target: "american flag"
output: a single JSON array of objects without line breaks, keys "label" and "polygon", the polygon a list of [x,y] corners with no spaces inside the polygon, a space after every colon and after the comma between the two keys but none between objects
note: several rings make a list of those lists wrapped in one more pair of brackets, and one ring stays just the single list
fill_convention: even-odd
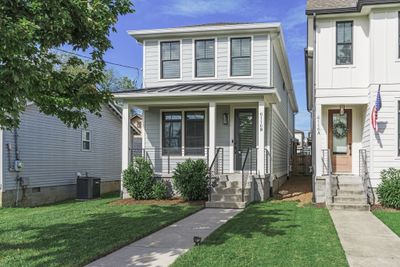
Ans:
[{"label": "american flag", "polygon": [[372,110],[371,117],[371,122],[372,126],[376,133],[378,130],[378,113],[382,106],[380,91],[381,85],[379,85],[379,86],[376,99],[375,104]]}]

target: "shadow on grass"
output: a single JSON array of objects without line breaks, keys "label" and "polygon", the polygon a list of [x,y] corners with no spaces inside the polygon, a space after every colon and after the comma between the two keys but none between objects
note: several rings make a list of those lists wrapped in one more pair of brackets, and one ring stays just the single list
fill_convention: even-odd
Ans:
[{"label": "shadow on grass", "polygon": [[13,238],[4,238],[0,233],[0,265],[25,266],[81,266],[145,236],[167,225],[172,223],[197,210],[186,206],[162,206],[130,207],[119,207],[118,212],[113,211],[116,207],[111,207],[106,204],[104,209],[96,210],[85,209],[82,213],[65,214],[65,221],[59,218],[43,217],[46,223],[39,223],[40,218],[35,218],[34,223],[28,218],[23,221],[9,222],[6,229],[8,236],[13,235]]}]

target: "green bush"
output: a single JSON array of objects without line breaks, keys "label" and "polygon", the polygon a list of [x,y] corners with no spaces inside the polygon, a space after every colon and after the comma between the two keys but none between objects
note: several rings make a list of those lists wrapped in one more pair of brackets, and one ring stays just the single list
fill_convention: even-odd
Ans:
[{"label": "green bush", "polygon": [[123,185],[127,190],[130,196],[134,199],[140,200],[145,199],[151,199],[153,196],[153,185],[155,184],[154,175],[153,171],[149,162],[144,159],[140,157],[136,157],[133,161],[123,173]]},{"label": "green bush", "polygon": [[377,189],[378,198],[380,202],[383,206],[393,208],[400,209],[400,169],[390,168],[381,172],[381,176],[382,180],[380,184]]},{"label": "green bush", "polygon": [[157,200],[160,200],[167,199],[168,195],[168,190],[167,186],[164,182],[160,181],[153,184],[152,188],[153,198]]},{"label": "green bush", "polygon": [[195,160],[189,159],[184,162],[177,165],[176,169],[174,170],[173,179],[174,186],[176,189],[185,200],[203,200],[207,198],[207,189],[208,185],[207,174],[207,167],[206,163],[202,160]]}]

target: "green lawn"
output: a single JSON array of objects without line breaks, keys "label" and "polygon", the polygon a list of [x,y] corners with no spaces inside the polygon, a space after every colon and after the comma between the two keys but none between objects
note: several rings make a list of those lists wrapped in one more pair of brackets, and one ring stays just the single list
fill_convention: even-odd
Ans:
[{"label": "green lawn", "polygon": [[194,248],[179,258],[173,266],[216,266],[221,267],[248,266],[348,266],[347,262],[332,221],[327,210],[311,207],[298,207],[296,202],[281,202],[277,203],[267,202],[252,205],[235,217],[212,234],[199,246]]},{"label": "green lawn", "polygon": [[179,205],[167,206],[134,205],[126,206],[109,205],[109,202],[117,198],[109,197],[104,199],[82,202],[73,201],[61,204],[35,208],[0,209],[0,266],[81,266],[93,260],[178,220],[200,209],[200,206]]},{"label": "green lawn", "polygon": [[390,211],[377,210],[373,212],[376,217],[377,217],[385,224],[395,233],[399,236],[400,236],[400,212]]}]

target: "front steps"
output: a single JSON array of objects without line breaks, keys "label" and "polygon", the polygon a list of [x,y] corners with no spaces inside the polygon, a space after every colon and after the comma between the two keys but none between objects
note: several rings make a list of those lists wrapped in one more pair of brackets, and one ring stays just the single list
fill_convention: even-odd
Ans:
[{"label": "front steps", "polygon": [[362,178],[358,176],[340,175],[337,178],[337,191],[332,200],[332,204],[328,204],[328,209],[339,210],[364,211],[369,211],[370,209],[364,188],[362,182]]},{"label": "front steps", "polygon": [[238,173],[230,174],[221,175],[218,179],[217,185],[211,189],[211,200],[205,203],[207,208],[213,208],[236,209],[241,209],[245,208],[250,201],[250,190],[249,186],[245,186],[244,195],[244,201],[242,201],[242,175]]}]

